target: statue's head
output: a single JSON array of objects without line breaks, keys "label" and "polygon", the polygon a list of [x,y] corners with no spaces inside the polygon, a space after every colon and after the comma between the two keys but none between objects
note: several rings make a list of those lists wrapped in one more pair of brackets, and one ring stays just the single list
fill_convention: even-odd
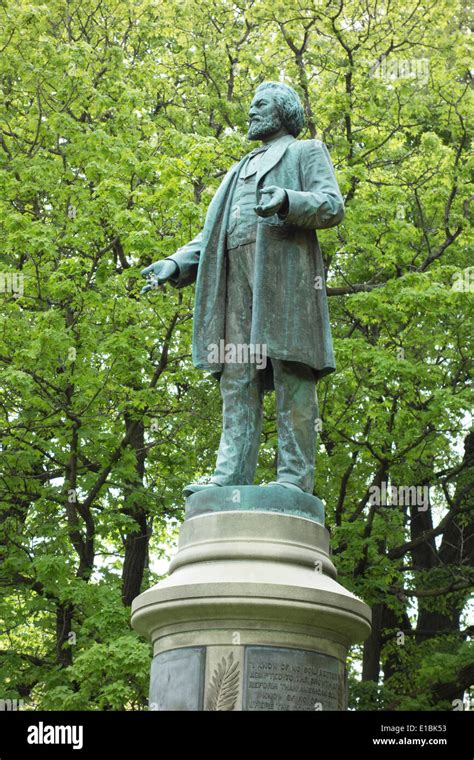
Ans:
[{"label": "statue's head", "polygon": [[293,88],[281,82],[267,81],[257,87],[249,112],[249,119],[248,140],[260,140],[268,137],[283,128],[290,134],[297,137],[304,125],[304,111],[299,96]]}]

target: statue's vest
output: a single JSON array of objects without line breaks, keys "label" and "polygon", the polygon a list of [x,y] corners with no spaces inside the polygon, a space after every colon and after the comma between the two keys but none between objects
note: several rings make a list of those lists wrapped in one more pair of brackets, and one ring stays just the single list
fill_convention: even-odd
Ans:
[{"label": "statue's vest", "polygon": [[230,217],[227,232],[227,249],[233,249],[256,241],[257,223],[257,218],[254,210],[255,206],[256,179],[259,161],[264,151],[260,150],[256,155],[251,156],[242,166],[233,192]]}]

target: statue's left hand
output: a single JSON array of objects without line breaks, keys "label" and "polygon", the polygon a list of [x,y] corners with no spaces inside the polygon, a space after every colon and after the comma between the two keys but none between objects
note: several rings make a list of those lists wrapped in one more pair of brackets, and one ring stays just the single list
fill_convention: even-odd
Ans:
[{"label": "statue's left hand", "polygon": [[273,186],[269,185],[261,190],[261,199],[259,204],[254,209],[257,214],[262,217],[268,217],[280,211],[288,202],[288,197],[285,190],[277,186]]}]

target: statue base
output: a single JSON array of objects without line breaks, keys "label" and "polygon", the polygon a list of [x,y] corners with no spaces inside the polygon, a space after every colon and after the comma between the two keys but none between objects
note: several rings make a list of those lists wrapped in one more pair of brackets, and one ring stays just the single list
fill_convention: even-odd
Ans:
[{"label": "statue base", "polygon": [[279,485],[257,486],[219,486],[197,492],[187,497],[186,504],[185,519],[205,514],[225,511],[268,512],[286,514],[306,518],[324,525],[324,506],[322,501],[317,497],[299,490],[291,490]]},{"label": "statue base", "polygon": [[346,657],[350,645],[364,640],[370,633],[370,608],[335,581],[336,571],[329,555],[329,535],[324,526],[314,520],[274,512],[214,511],[186,518],[180,530],[178,551],[171,563],[168,577],[136,598],[132,606],[132,626],[152,641],[154,653],[151,671],[150,710],[225,710],[250,711],[343,710],[347,708]]}]

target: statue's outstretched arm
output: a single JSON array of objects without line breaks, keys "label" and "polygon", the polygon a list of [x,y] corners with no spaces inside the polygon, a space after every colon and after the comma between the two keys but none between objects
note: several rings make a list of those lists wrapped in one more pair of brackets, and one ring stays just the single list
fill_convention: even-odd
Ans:
[{"label": "statue's outstretched arm", "polygon": [[167,282],[174,286],[179,288],[191,284],[196,280],[202,237],[202,233],[199,233],[194,239],[184,246],[171,256],[153,263],[142,270],[141,275],[147,277],[148,281],[141,291],[142,295]]}]

